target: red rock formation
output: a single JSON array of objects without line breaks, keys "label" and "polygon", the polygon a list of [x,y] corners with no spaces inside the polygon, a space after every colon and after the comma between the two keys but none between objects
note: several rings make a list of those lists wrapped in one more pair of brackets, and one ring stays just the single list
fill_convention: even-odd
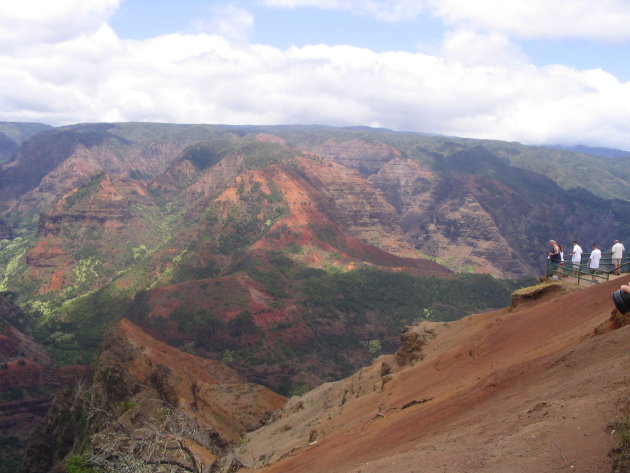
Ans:
[{"label": "red rock formation", "polygon": [[385,144],[379,143],[371,143],[358,139],[336,140],[338,139],[328,139],[322,143],[314,144],[306,142],[300,144],[299,147],[305,151],[339,163],[350,168],[359,170],[366,177],[379,171],[380,168],[388,162],[401,156],[400,152],[394,148]]},{"label": "red rock formation", "polygon": [[57,267],[68,261],[69,255],[62,249],[55,245],[54,240],[39,240],[34,247],[29,250],[26,254],[26,261],[28,265],[37,268]]}]

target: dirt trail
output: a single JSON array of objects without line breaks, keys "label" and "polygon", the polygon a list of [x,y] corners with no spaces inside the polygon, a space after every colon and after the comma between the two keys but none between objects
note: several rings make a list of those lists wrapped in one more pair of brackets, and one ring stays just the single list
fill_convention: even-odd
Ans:
[{"label": "dirt trail", "polygon": [[594,329],[608,320],[612,311],[611,292],[630,279],[626,277],[584,288],[570,288],[565,292],[526,306],[474,315],[453,323],[431,325],[438,335],[426,345],[424,360],[396,373],[383,389],[348,402],[336,415],[322,421],[320,431],[327,433],[313,445],[306,444],[286,459],[258,471],[272,473],[289,472],[312,473],[452,473],[609,472],[611,463],[608,453],[618,440],[607,424],[619,417],[622,403],[630,397],[630,325],[595,336]]}]

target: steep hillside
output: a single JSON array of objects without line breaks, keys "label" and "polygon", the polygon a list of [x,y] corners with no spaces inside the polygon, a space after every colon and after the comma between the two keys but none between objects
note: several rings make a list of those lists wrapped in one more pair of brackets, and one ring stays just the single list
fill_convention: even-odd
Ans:
[{"label": "steep hillside", "polygon": [[320,386],[302,397],[295,397],[262,428],[248,435],[246,441],[223,460],[223,471],[363,473],[390,472],[527,472],[569,469],[580,473],[610,471],[615,457],[609,455],[628,431],[618,432],[619,420],[627,419],[630,353],[625,348],[630,342],[630,320],[623,326],[608,320],[619,315],[613,308],[609,295],[625,278],[585,289],[576,288],[544,292],[523,305],[468,317],[451,323],[423,323],[403,335],[404,346],[393,356],[384,356],[348,379]]},{"label": "steep hillside", "polygon": [[37,123],[17,122],[0,122],[0,164],[8,161],[19,148],[22,143],[34,135],[51,127],[47,125]]},{"label": "steep hillside", "polygon": [[[626,202],[602,198],[630,198],[630,177],[623,159],[613,161],[559,150],[529,147],[511,143],[430,136],[365,129],[338,129],[326,127],[258,127],[196,126],[153,124],[96,124],[65,127],[40,133],[24,143],[12,160],[0,167],[0,208],[11,211],[3,218],[2,233],[8,238],[18,235],[20,230],[33,225],[34,214],[81,186],[102,173],[137,182],[136,186],[148,188],[154,201],[186,214],[192,205],[208,205],[208,198],[225,189],[240,173],[253,167],[259,168],[306,153],[343,165],[329,169],[325,179],[327,199],[337,201],[342,191],[345,200],[337,203],[341,224],[363,241],[399,252],[406,245],[406,255],[418,256],[418,252],[457,271],[474,271],[502,277],[521,277],[541,271],[545,259],[539,257],[549,237],[568,245],[573,240],[606,242],[630,237],[630,231],[622,217],[629,209]],[[367,180],[383,194],[369,203],[355,187]],[[351,220],[366,217],[378,223],[398,241],[388,246],[389,236]],[[383,214],[382,198],[394,207]],[[353,177],[340,171],[349,168],[360,172]],[[183,222],[171,220],[173,226]]]},{"label": "steep hillside", "polygon": [[48,416],[31,438],[23,470],[31,472],[45,472],[62,464],[76,465],[86,461],[123,471],[141,464],[182,466],[177,471],[205,472],[228,445],[236,445],[244,433],[260,426],[270,413],[283,405],[286,399],[261,386],[250,383],[222,363],[195,357],[158,342],[126,320],[122,320],[109,332],[95,366],[93,385],[85,391],[78,387],[57,397]]},{"label": "steep hillside", "polygon": [[139,178],[149,178],[163,171],[173,159],[189,146],[216,136],[220,131],[211,126],[193,126],[162,124],[107,124],[103,123],[62,127],[41,132],[24,142],[11,160],[0,167],[0,211],[11,209],[20,201],[19,208],[23,211],[38,209],[85,182],[100,172],[128,175]]},{"label": "steep hillside", "polygon": [[[65,196],[40,218],[37,245],[25,254],[21,290],[38,281],[38,311],[63,314],[60,318],[49,317],[35,332],[59,361],[86,362],[97,349],[104,329],[124,314],[159,339],[197,355],[226,360],[247,377],[285,393],[303,385],[312,386],[347,374],[369,360],[369,346],[392,350],[401,326],[424,316],[450,320],[473,310],[504,305],[514,285],[480,275],[458,276],[432,261],[414,258],[414,252],[404,240],[393,208],[376,188],[345,167],[317,159],[292,157],[280,148],[272,147],[264,157],[272,164],[262,164],[244,148],[237,150],[237,168],[231,168],[230,152],[184,177],[174,171],[169,182],[190,205],[173,214],[180,228],[157,232],[144,205],[132,203],[156,195],[155,190],[166,184],[156,179],[149,194],[106,175],[97,176],[86,186]],[[158,197],[154,215],[167,215],[165,208],[181,205],[181,201],[162,204]],[[191,154],[186,153],[171,168],[186,169]],[[342,188],[332,176],[341,176],[350,186]],[[213,156],[206,147],[195,158]],[[222,192],[204,192],[211,185]],[[50,338],[53,332],[63,333],[64,337]],[[452,297],[459,291],[471,297]],[[93,289],[83,297],[79,292]]]},{"label": "steep hillside", "polygon": [[[394,149],[403,156],[417,161],[430,167],[442,157],[471,148],[481,146],[518,168],[525,169],[548,177],[566,190],[581,188],[586,189],[603,198],[608,199],[620,198],[624,200],[630,200],[630,157],[621,157],[612,161],[608,158],[560,149],[523,145],[519,143],[490,140],[483,140],[400,132],[362,127],[348,128],[337,128],[314,126],[290,127],[249,127],[250,132],[266,132],[280,136],[288,143],[301,149],[316,149],[326,155],[326,149],[341,143],[343,148],[347,148],[346,142],[366,143],[375,147],[385,146]],[[369,165],[363,164],[365,170],[373,169]]]},{"label": "steep hillside", "polygon": [[13,303],[14,295],[5,293],[0,295],[0,473],[13,473],[19,470],[28,439],[49,408],[54,393],[62,387],[86,378],[87,370],[83,367],[60,367],[54,366],[44,347],[27,335],[33,319]]},{"label": "steep hillside", "polygon": [[[511,277],[542,271],[545,260],[539,255],[550,237],[567,245],[573,240],[609,242],[611,234],[630,235],[630,229],[622,215],[630,210],[629,202],[602,199],[583,189],[610,197],[630,197],[627,169],[612,169],[608,160],[594,165],[593,158],[555,150],[542,150],[509,143],[452,139],[385,132],[338,130],[331,139],[314,133],[306,138],[301,134],[290,135],[290,142],[302,149],[349,166],[359,171],[379,188],[397,209],[406,240],[422,253],[456,270],[471,270]],[[602,186],[611,191],[601,192]],[[398,150],[390,145],[396,143]]]}]

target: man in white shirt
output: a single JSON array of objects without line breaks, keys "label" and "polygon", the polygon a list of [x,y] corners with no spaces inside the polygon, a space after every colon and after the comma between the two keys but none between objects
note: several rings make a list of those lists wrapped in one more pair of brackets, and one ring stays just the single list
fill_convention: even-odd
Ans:
[{"label": "man in white shirt", "polygon": [[573,249],[571,253],[572,260],[573,274],[575,276],[577,276],[581,262],[581,259],[583,251],[577,240],[573,240]]},{"label": "man in white shirt", "polygon": [[599,267],[601,256],[601,251],[598,247],[596,243],[592,243],[592,250],[589,259],[589,269],[592,276],[592,281],[597,283],[600,282],[596,280],[595,275]]},{"label": "man in white shirt", "polygon": [[622,243],[619,242],[619,240],[614,240],[614,243],[612,247],[612,261],[614,268],[614,274],[620,275],[621,273],[620,267],[623,253],[626,250]]}]

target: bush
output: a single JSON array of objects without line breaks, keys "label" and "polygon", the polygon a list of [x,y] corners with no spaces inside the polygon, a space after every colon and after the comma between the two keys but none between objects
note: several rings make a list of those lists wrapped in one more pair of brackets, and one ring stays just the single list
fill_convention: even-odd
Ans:
[{"label": "bush", "polygon": [[67,472],[68,473],[98,473],[98,470],[91,466],[90,465],[88,460],[87,455],[82,454],[78,455],[74,455],[66,459],[64,462]]},{"label": "bush", "polygon": [[253,335],[259,332],[258,328],[255,324],[252,316],[249,311],[242,311],[226,323],[226,327],[229,334],[234,337],[240,337],[249,335]]}]

